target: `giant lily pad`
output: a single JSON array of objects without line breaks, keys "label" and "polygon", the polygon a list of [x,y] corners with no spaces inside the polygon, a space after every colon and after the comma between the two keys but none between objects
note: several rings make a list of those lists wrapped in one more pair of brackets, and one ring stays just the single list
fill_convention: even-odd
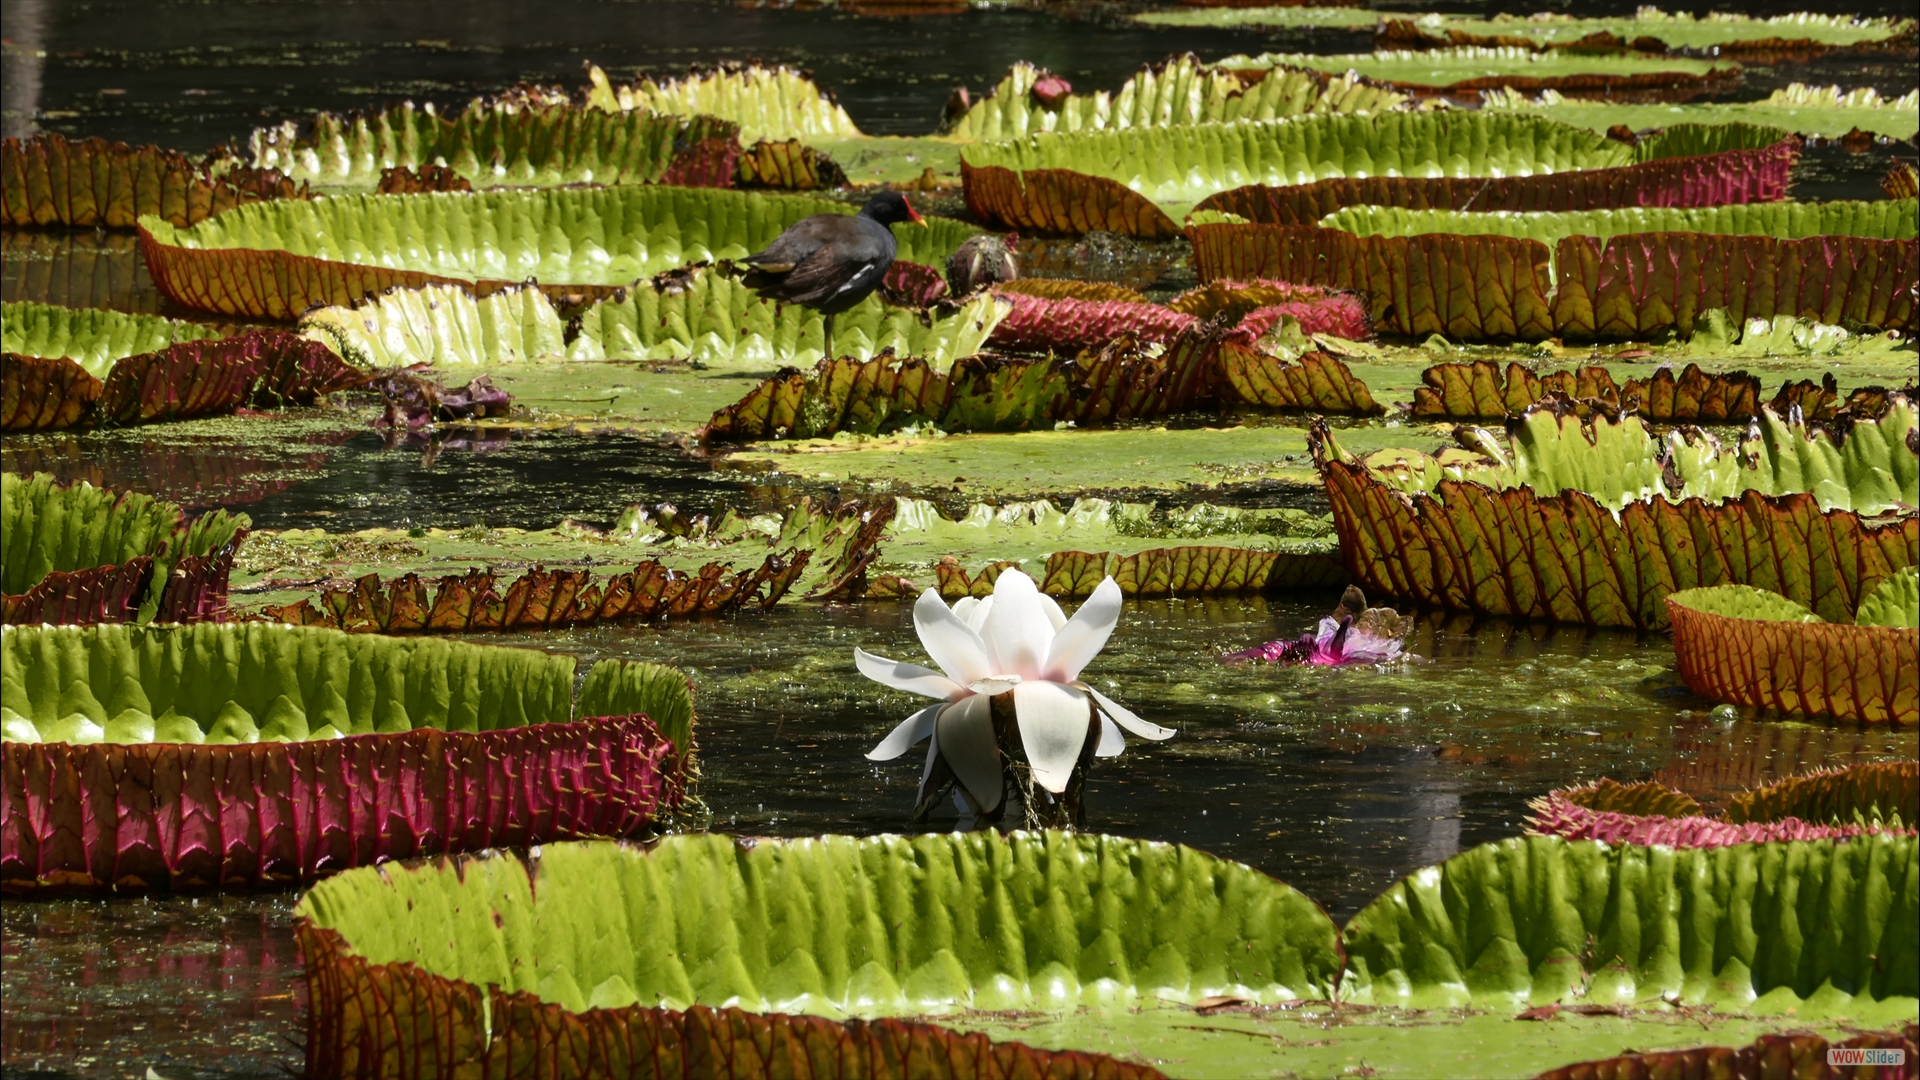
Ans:
[{"label": "giant lily pad", "polygon": [[[793,222],[815,213],[853,213],[849,205],[815,198],[660,186],[349,197],[255,205],[181,231],[156,219],[143,222],[142,249],[161,292],[188,307],[292,320],[314,305],[345,305],[396,285],[459,284],[482,294],[531,278],[565,297],[591,298],[684,263],[743,257],[768,243]],[[929,229],[902,228],[899,257],[925,263],[939,263],[974,229],[938,218]]]},{"label": "giant lily pad", "polygon": [[1722,847],[1741,844],[1847,838],[1873,832],[1916,834],[1910,823],[1920,796],[1920,766],[1908,762],[1865,764],[1793,777],[1740,795],[1725,817],[1709,817],[1694,799],[1654,781],[1625,786],[1610,781],[1555,791],[1531,803],[1530,832],[1573,840],[1597,840],[1612,844],[1685,848]]},{"label": "giant lily pad", "polygon": [[[1364,237],[1313,226],[1202,224],[1190,228],[1201,279],[1265,277],[1367,292],[1374,319],[1382,328],[1409,335],[1440,333],[1457,340],[1518,337],[1535,340],[1556,335],[1641,339],[1666,330],[1689,335],[1705,311],[1722,308],[1734,320],[1781,316],[1909,329],[1920,317],[1913,293],[1902,285],[1920,271],[1920,244],[1912,240],[1822,234],[1795,239],[1768,235],[1691,232],[1634,232],[1603,238],[1567,235],[1550,248],[1536,240],[1489,234],[1426,233]],[[1488,222],[1514,219],[1492,214]]]},{"label": "giant lily pad", "polygon": [[[512,94],[494,99],[476,99],[454,116],[443,116],[430,105],[419,109],[409,102],[376,113],[341,115],[322,112],[303,122],[292,121],[254,131],[249,144],[254,165],[327,187],[372,191],[386,169],[443,166],[476,186],[549,186],[574,183],[629,184],[664,182],[698,183],[684,166],[684,158],[699,155],[708,139],[736,148],[736,125],[706,116],[682,117],[578,107],[566,102]],[[730,186],[733,176],[728,167],[717,186]]]},{"label": "giant lily pad", "polygon": [[1589,236],[1604,240],[1625,234],[1674,232],[1769,236],[1785,240],[1840,235],[1907,241],[1920,235],[1920,199],[1882,200],[1814,203],[1787,202],[1688,208],[1644,207],[1558,212],[1484,212],[1368,206],[1349,207],[1328,215],[1319,224],[1363,236],[1410,236],[1423,234],[1492,235],[1533,239],[1551,248],[1570,235]]},{"label": "giant lily pad", "polygon": [[[1860,387],[1843,397],[1830,371],[1820,384],[1807,379],[1782,383],[1770,399],[1763,396],[1760,378],[1741,370],[1708,373],[1692,361],[1677,375],[1670,366],[1661,366],[1646,377],[1617,380],[1608,368],[1597,364],[1540,373],[1517,361],[1507,363],[1504,373],[1492,359],[1430,366],[1422,374],[1422,385],[1415,388],[1411,414],[1426,419],[1498,418],[1523,411],[1550,395],[1621,409],[1659,423],[1722,423],[1759,418],[1763,405],[1782,416],[1797,408],[1806,419],[1831,421],[1841,412],[1876,416],[1885,410],[1889,391],[1881,387]],[[1879,335],[1855,335],[1840,327],[1793,319],[1753,320],[1729,333],[1724,324],[1699,328],[1686,346],[1704,356],[1727,357],[1874,355],[1896,362],[1908,358],[1912,345],[1895,332]]]},{"label": "giant lily pad", "polygon": [[[319,395],[356,384],[361,373],[315,343],[281,331],[253,330],[223,340],[210,328],[149,316],[28,304],[6,304],[3,316],[7,326],[7,362],[0,374],[0,430],[39,430],[70,427],[90,420],[123,425],[217,415],[251,401],[263,404],[310,403]],[[15,354],[15,344],[24,350],[43,350],[50,355]]]},{"label": "giant lily pad", "polygon": [[1047,72],[1026,62],[1015,64],[989,95],[972,104],[948,132],[952,137],[968,141],[1013,139],[1040,132],[1072,132],[1137,129],[1244,120],[1267,120],[1303,114],[1381,111],[1405,104],[1407,96],[1351,78],[1330,78],[1302,70],[1282,69],[1272,65],[1249,81],[1231,69],[1234,64],[1209,65],[1188,54],[1142,68],[1113,93],[1069,94],[1047,103],[1034,98],[1034,86]]},{"label": "giant lily pad", "polygon": [[969,208],[977,215],[1025,230],[1076,233],[1100,229],[1159,239],[1178,232],[1173,217],[1216,192],[1253,184],[1283,185],[1356,175],[1463,176],[1526,175],[1632,164],[1635,150],[1591,132],[1530,117],[1445,111],[1433,113],[1387,113],[1371,116],[1313,116],[1286,120],[1063,135],[1036,135],[1015,141],[967,146],[961,154]]},{"label": "giant lily pad", "polygon": [[[450,1005],[491,984],[555,1028],[592,1021],[609,1031],[585,1069],[617,1073],[674,1067],[673,1043],[654,1044],[639,1033],[685,1024],[673,1014],[707,1005],[838,1019],[1020,1009],[1048,1016],[1095,1005],[1124,1027],[1133,1003],[1196,1002],[1219,993],[1265,1003],[1331,995],[1340,964],[1335,926],[1309,899],[1246,867],[1172,845],[1096,836],[976,834],[742,842],[721,836],[672,837],[648,850],[603,843],[546,846],[528,863],[512,858],[440,863],[334,878],[305,897],[296,914],[308,935],[330,931],[370,966],[402,966],[453,982]],[[315,966],[311,984],[322,1060],[370,1047],[407,1045],[415,1061],[506,1053],[497,1019],[490,1038],[479,1009],[459,1010],[419,998],[413,980],[382,980],[402,993],[378,1010],[355,1001],[330,967]],[[626,1045],[651,1051],[635,1061],[615,1057]],[[424,1011],[453,1022],[413,1026]],[[407,1032],[440,1031],[428,1046]],[[1056,1058],[1066,1070],[1084,1057]]]},{"label": "giant lily pad", "polygon": [[1912,926],[1920,922],[1920,837],[1876,835],[1851,839],[1676,850],[1532,836],[1485,845],[1403,879],[1353,918],[1342,933],[1349,965],[1340,985],[1343,1001],[1431,1008],[1472,1005],[1523,1008],[1562,1002],[1632,1005],[1674,996],[1683,1004],[1760,1012],[1839,1015],[1907,1004],[1920,993],[1920,963]]},{"label": "giant lily pad", "polygon": [[1505,88],[1534,91],[1553,89],[1571,96],[1619,99],[1681,100],[1707,92],[1723,91],[1739,85],[1743,74],[1738,64],[1647,56],[1600,56],[1507,46],[1450,48],[1415,51],[1391,50],[1348,55],[1275,54],[1229,57],[1213,65],[1226,70],[1300,69],[1331,75],[1352,73],[1380,84],[1419,95],[1475,96],[1484,89]]},{"label": "giant lily pad", "polygon": [[[1587,428],[1534,415],[1517,429],[1530,443],[1510,465],[1480,463],[1446,479],[1444,466],[1381,473],[1342,456],[1324,428],[1314,431],[1314,443],[1349,571],[1370,595],[1404,597],[1445,608],[1612,626],[1664,627],[1669,619],[1665,596],[1681,589],[1724,584],[1750,585],[1792,597],[1832,621],[1850,620],[1858,603],[1887,577],[1920,561],[1920,520],[1909,514],[1874,520],[1864,515],[1916,500],[1906,492],[1916,464],[1902,432],[1913,430],[1910,404],[1893,423],[1873,426],[1857,448],[1778,423],[1741,448],[1763,457],[1765,465],[1745,469],[1732,451],[1678,437],[1662,460],[1637,419]],[[1676,496],[1665,473],[1670,465],[1692,477]],[[1547,488],[1497,486],[1516,480],[1516,467]]]},{"label": "giant lily pad", "polygon": [[1785,128],[1803,136],[1839,139],[1856,130],[1897,139],[1911,139],[1920,128],[1920,89],[1890,100],[1869,86],[1846,91],[1837,86],[1818,87],[1794,82],[1758,101],[1737,103],[1675,104],[1623,104],[1570,99],[1550,90],[1531,98],[1518,91],[1495,91],[1484,94],[1483,108],[1527,111],[1603,132],[1620,124],[1636,132],[1688,123],[1709,124],[1745,123]]},{"label": "giant lily pad", "polygon": [[0,631],[6,689],[4,763],[7,798],[0,805],[0,881],[6,888],[247,887],[295,881],[391,858],[565,838],[643,833],[680,802],[693,749],[691,700],[685,678],[669,669],[604,660],[590,672],[575,707],[573,658],[428,639],[411,641],[263,624],[200,625],[185,628],[7,627]]},{"label": "giant lily pad", "polygon": [[[1666,598],[1680,674],[1692,691],[1711,700],[1770,709],[1783,713],[1821,715],[1845,720],[1904,723],[1920,722],[1920,676],[1911,660],[1920,646],[1920,629],[1872,625],[1844,625],[1820,619],[1802,603],[1748,586],[1729,585],[1679,591]],[[1909,566],[1883,583],[1882,589],[1916,573]]]},{"label": "giant lily pad", "polygon": [[1069,359],[1013,360],[975,357],[959,361],[945,375],[920,360],[822,361],[813,372],[776,375],[717,413],[702,432],[707,439],[723,441],[821,437],[844,431],[874,434],[930,422],[948,431],[1012,431],[1050,428],[1063,422],[1081,426],[1156,418],[1209,406],[1252,406],[1367,415],[1382,410],[1339,359],[1316,351],[1290,363],[1252,348],[1217,329],[1191,327],[1179,332],[1163,350],[1141,349],[1131,335],[1118,336],[1103,350]]},{"label": "giant lily pad", "polygon": [[739,125],[740,137],[746,141],[854,137],[862,134],[846,112],[805,73],[783,66],[748,65],[692,74],[682,79],[661,81],[646,77],[634,84],[615,86],[600,68],[590,65],[586,104],[606,111],[667,113],[684,116],[703,115],[718,117]]},{"label": "giant lily pad", "polygon": [[[1641,206],[1708,206],[1775,201],[1785,197],[1800,145],[1782,129],[1737,123],[1712,127],[1683,123],[1636,146],[1634,164],[1539,174],[1480,177],[1379,175],[1339,177],[1292,185],[1252,185],[1217,193],[1200,202],[1197,211],[1220,211],[1256,223],[1298,225],[1315,224],[1327,215],[1348,206],[1383,206],[1480,211],[1565,211]],[[1208,218],[1197,212],[1193,220]]]},{"label": "giant lily pad", "polygon": [[1627,1053],[1611,1058],[1567,1065],[1541,1073],[1538,1080],[1597,1080],[1602,1077],[1679,1075],[1784,1076],[1818,1075],[1821,1070],[1835,1070],[1835,1050],[1859,1053],[1870,1050],[1896,1051],[1910,1057],[1920,1053],[1920,1026],[1909,1022],[1903,1029],[1828,1038],[1810,1032],[1766,1034],[1744,1047],[1704,1046],[1679,1050]]},{"label": "giant lily pad", "polygon": [[1485,18],[1456,15],[1424,15],[1413,19],[1387,18],[1379,29],[1378,42],[1392,47],[1513,46],[1541,49],[1619,49],[1629,45],[1636,49],[1696,50],[1721,55],[1819,54],[1830,51],[1911,47],[1917,25],[1912,18],[1868,18],[1805,12],[1764,17],[1716,11],[1700,17],[1685,12],[1668,13],[1651,6],[1637,9],[1633,17],[1589,18],[1555,14],[1519,15],[1503,14]]},{"label": "giant lily pad", "polygon": [[197,163],[183,154],[149,145],[138,147],[97,138],[74,140],[50,132],[23,139],[9,137],[0,143],[0,220],[9,226],[133,227],[142,215],[152,215],[182,228],[232,208],[261,200],[302,198],[307,191],[275,170],[246,168],[226,158]]},{"label": "giant lily pad", "polygon": [[175,343],[221,336],[216,329],[201,324],[151,315],[130,314],[102,309],[78,309],[38,303],[0,303],[0,345],[7,353],[46,358],[66,358],[74,361],[92,377],[105,381],[116,361],[132,355],[157,351]]},{"label": "giant lily pad", "polygon": [[9,623],[74,623],[146,621],[181,622],[216,617],[224,612],[229,573],[235,553],[247,534],[249,518],[216,509],[188,523],[180,507],[134,492],[113,492],[82,481],[65,487],[43,472],[28,478],[0,473],[0,594],[0,620]]}]

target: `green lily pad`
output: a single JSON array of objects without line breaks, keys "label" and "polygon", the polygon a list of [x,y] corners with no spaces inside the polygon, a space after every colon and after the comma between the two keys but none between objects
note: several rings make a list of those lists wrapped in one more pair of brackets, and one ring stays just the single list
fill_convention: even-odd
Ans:
[{"label": "green lily pad", "polygon": [[1421,50],[1383,50],[1379,52],[1336,55],[1301,53],[1226,57],[1212,66],[1232,70],[1290,68],[1337,76],[1350,72],[1392,86],[1419,91],[1470,90],[1499,86],[1628,91],[1645,87],[1657,90],[1698,90],[1708,83],[1737,81],[1740,69],[1737,64],[1655,56],[1594,55],[1565,52],[1540,52],[1524,47],[1470,47]]},{"label": "green lily pad", "polygon": [[[1905,441],[1916,426],[1915,405],[1903,394],[1895,394],[1882,418],[1857,422],[1842,440],[1818,425],[1794,424],[1766,411],[1739,442],[1728,446],[1709,436],[1675,432],[1658,439],[1637,415],[1615,422],[1597,417],[1588,422],[1544,408],[1531,409],[1512,425],[1511,459],[1490,440],[1481,445],[1502,457],[1463,455],[1452,460],[1411,452],[1367,459],[1375,476],[1406,491],[1434,492],[1445,479],[1469,480],[1500,489],[1525,487],[1541,498],[1569,490],[1583,491],[1613,508],[1658,496],[1726,501],[1752,489],[1768,496],[1810,491],[1822,507],[1871,514],[1920,503],[1920,461]],[[1329,453],[1340,460],[1337,439],[1329,438]]]},{"label": "green lily pad", "polygon": [[1825,621],[1805,605],[1780,594],[1744,585],[1725,585],[1678,591],[1669,596],[1674,603],[1711,614],[1734,618],[1803,623],[1821,623]]},{"label": "green lily pad", "polygon": [[1435,1008],[1496,1004],[1516,1009],[1561,1002],[1630,1005],[1666,1000],[1765,1015],[1847,1017],[1860,1008],[1911,1003],[1920,992],[1920,964],[1907,962],[1916,946],[1920,838],[1880,834],[1844,842],[1816,841],[1679,850],[1529,836],[1482,846],[1403,880],[1353,918],[1343,932],[1349,967],[1341,988],[1343,1001]]},{"label": "green lily pad", "polygon": [[39,357],[64,357],[75,361],[92,376],[104,381],[118,359],[159,350],[175,343],[223,336],[217,329],[194,322],[101,309],[79,309],[29,302],[0,304],[0,346],[7,353]]},{"label": "green lily pad", "polygon": [[1603,102],[1570,99],[1549,88],[1531,99],[1521,91],[1494,90],[1484,93],[1483,109],[1523,111],[1603,132],[1621,124],[1637,132],[1688,123],[1715,124],[1745,123],[1783,128],[1804,136],[1837,139],[1856,129],[1897,139],[1912,139],[1920,128],[1920,89],[1890,100],[1868,86],[1850,91],[1795,83],[1759,101],[1739,103],[1720,102],[1676,104]]},{"label": "green lily pad", "polygon": [[80,482],[61,487],[50,474],[39,473],[27,478],[10,472],[0,476],[0,593],[21,595],[50,574],[124,565],[141,556],[153,560],[153,575],[145,595],[139,601],[138,619],[151,620],[156,614],[175,567],[185,560],[202,558],[220,550],[251,524],[247,516],[216,509],[188,522],[180,506],[134,492],[119,492]]},{"label": "green lily pad", "polygon": [[1920,627],[1920,568],[1907,567],[1890,576],[1862,600],[1855,617],[1855,625],[1912,629]]},{"label": "green lily pad", "polygon": [[[1655,7],[1641,7],[1632,17],[1590,18],[1545,13],[1525,15],[1503,14],[1485,18],[1461,15],[1422,15],[1405,20],[1411,28],[1441,43],[1492,45],[1521,44],[1539,48],[1566,47],[1595,35],[1608,35],[1619,45],[1653,38],[1667,48],[1723,52],[1791,50],[1802,43],[1819,48],[1842,49],[1888,42],[1914,33],[1914,19],[1871,18],[1804,12],[1763,17],[1716,11],[1700,17],[1684,12],[1666,13]],[[1395,42],[1397,26],[1385,27],[1386,40]]]},{"label": "green lily pad", "polygon": [[804,73],[785,66],[770,67],[751,65],[661,82],[648,78],[633,84],[616,86],[597,65],[588,65],[587,105],[609,111],[715,116],[738,124],[744,141],[854,137],[861,134],[847,112]]},{"label": "green lily pad", "polygon": [[146,742],[163,738],[188,742],[230,743],[434,729],[473,732],[566,722],[575,718],[648,712],[663,733],[686,753],[692,746],[692,715],[684,678],[662,676],[668,669],[606,661],[591,671],[575,713],[575,659],[535,651],[427,638],[401,639],[259,623],[151,627],[6,627],[0,633],[7,706],[38,731],[40,742],[60,741],[77,716],[102,729],[95,741]]},{"label": "green lily pad", "polygon": [[1289,120],[1058,135],[1038,135],[1015,141],[968,146],[962,152],[963,162],[975,168],[995,166],[1015,171],[1061,169],[1113,180],[1153,202],[1177,219],[1210,194],[1251,184],[1288,185],[1333,177],[1367,175],[1446,176],[1518,175],[1633,164],[1635,150],[1590,131],[1522,115],[1441,111],[1360,116],[1309,116]]},{"label": "green lily pad", "polygon": [[[854,213],[848,204],[816,198],[698,188],[633,186],[609,188],[496,191],[473,194],[365,195],[254,204],[183,230],[152,217],[142,223],[157,243],[184,250],[186,259],[202,261],[214,253],[276,252],[467,281],[522,281],[532,276],[547,285],[618,286],[692,262],[742,258],[764,247],[792,223],[815,213]],[[943,219],[929,228],[901,228],[899,258],[937,265],[975,229]]]},{"label": "green lily pad", "polygon": [[1044,71],[1027,62],[1016,63],[988,95],[970,106],[949,132],[952,138],[969,141],[1014,139],[1036,133],[1129,130],[1244,120],[1265,120],[1307,114],[1379,111],[1399,107],[1409,100],[1404,94],[1343,77],[1325,81],[1303,70],[1271,70],[1256,81],[1247,82],[1229,69],[1279,66],[1267,64],[1205,64],[1189,53],[1157,66],[1144,67],[1114,92],[1068,95],[1049,105],[1033,99],[1032,90]]}]

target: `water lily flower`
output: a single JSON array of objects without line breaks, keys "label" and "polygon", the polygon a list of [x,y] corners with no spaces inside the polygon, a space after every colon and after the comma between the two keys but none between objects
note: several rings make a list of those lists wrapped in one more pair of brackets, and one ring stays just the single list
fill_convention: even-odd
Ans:
[{"label": "water lily flower", "polygon": [[1358,617],[1323,617],[1314,632],[1292,640],[1278,640],[1220,657],[1223,663],[1234,663],[1251,660],[1324,666],[1389,663],[1399,659],[1403,651],[1405,624],[1393,609],[1367,609]]},{"label": "water lily flower", "polygon": [[946,761],[972,805],[982,812],[994,810],[1003,798],[1002,767],[992,724],[991,697],[1010,691],[1023,749],[1036,781],[1055,795],[1064,792],[1084,749],[1093,716],[1101,724],[1096,756],[1116,756],[1125,748],[1120,727],[1153,741],[1170,738],[1175,732],[1147,722],[1079,679],[1083,669],[1103,648],[1117,624],[1124,597],[1109,575],[1071,619],[1022,572],[1009,568],[998,576],[993,594],[986,599],[963,598],[949,608],[933,588],[923,593],[914,606],[914,628],[939,671],[855,650],[856,667],[871,680],[940,701],[907,717],[867,755],[872,760],[892,760],[923,740],[930,741],[923,786],[939,760]]}]

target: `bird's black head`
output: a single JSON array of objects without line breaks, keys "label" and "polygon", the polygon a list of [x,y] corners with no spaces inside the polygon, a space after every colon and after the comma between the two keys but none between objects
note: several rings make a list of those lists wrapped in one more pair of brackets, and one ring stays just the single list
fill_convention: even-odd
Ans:
[{"label": "bird's black head", "polygon": [[892,191],[884,191],[871,196],[859,214],[884,225],[906,222],[925,224],[923,219],[912,207],[904,194]]}]

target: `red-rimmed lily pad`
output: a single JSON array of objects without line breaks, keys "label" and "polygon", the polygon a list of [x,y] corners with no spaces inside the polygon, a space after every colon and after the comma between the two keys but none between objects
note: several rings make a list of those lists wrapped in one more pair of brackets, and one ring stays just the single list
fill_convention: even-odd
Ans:
[{"label": "red-rimmed lily pad", "polygon": [[[1848,1065],[1836,1065],[1833,1050],[1867,1051],[1876,1050],[1901,1053],[1908,1062],[1920,1053],[1920,1025],[1908,1024],[1903,1029],[1863,1033],[1833,1040],[1813,1033],[1766,1034],[1744,1047],[1706,1046],[1682,1050],[1628,1053],[1612,1058],[1566,1065],[1543,1073],[1536,1080],[1614,1080],[1629,1077],[1769,1077],[1838,1076]],[[1901,1065],[1883,1066],[1867,1066],[1885,1076],[1884,1068],[1901,1069]]]},{"label": "red-rimmed lily pad", "polygon": [[1744,371],[1707,372],[1691,361],[1678,375],[1663,366],[1646,379],[1630,378],[1621,385],[1605,366],[1593,365],[1541,374],[1518,362],[1510,362],[1503,371],[1491,360],[1433,365],[1422,373],[1423,386],[1415,388],[1411,416],[1422,419],[1494,419],[1520,413],[1552,395],[1636,414],[1658,423],[1712,424],[1745,421],[1760,416],[1764,407],[1784,416],[1796,408],[1809,420],[1829,421],[1842,412],[1871,417],[1885,411],[1889,391],[1879,387],[1859,387],[1843,397],[1830,372],[1819,385],[1807,379],[1784,383],[1771,398],[1763,398],[1760,378]]},{"label": "red-rimmed lily pad", "polygon": [[[1898,571],[1920,563],[1920,518],[1896,511],[1915,472],[1903,431],[1911,432],[1912,410],[1906,405],[1872,427],[1868,441],[1835,440],[1773,421],[1735,450],[1682,438],[1660,450],[1632,417],[1604,431],[1565,414],[1548,421],[1539,409],[1513,422],[1516,468],[1484,460],[1449,477],[1443,464],[1409,479],[1344,457],[1323,425],[1310,434],[1350,574],[1369,595],[1404,598],[1444,608],[1596,625],[1664,628],[1669,620],[1668,593],[1709,585],[1747,585],[1788,595],[1835,621],[1850,621],[1861,599]],[[1733,470],[1713,464],[1738,453],[1753,458]]]},{"label": "red-rimmed lily pad", "polygon": [[216,510],[189,522],[180,507],[142,494],[101,489],[85,482],[60,486],[49,473],[25,477],[10,473],[0,475],[0,535],[6,552],[0,570],[0,622],[79,624],[143,621],[192,622],[224,618],[233,558],[248,534],[249,518]]},{"label": "red-rimmed lily pad", "polygon": [[[309,967],[314,1015],[309,1059],[386,1069],[385,1062],[504,1058],[524,1029],[483,1021],[481,986],[542,1019],[526,1051],[540,1053],[545,1030],[593,1030],[605,1034],[579,1051],[585,1071],[623,1075],[680,1069],[676,1041],[653,1034],[699,1028],[722,1003],[753,1011],[769,1036],[800,1013],[830,1022],[891,1016],[938,1022],[941,1014],[1020,1009],[1033,1019],[1075,1011],[1083,1003],[1115,1006],[1106,1023],[1126,1031],[1134,1003],[1201,1002],[1222,994],[1257,1003],[1330,996],[1339,966],[1336,929],[1311,900],[1256,871],[1179,846],[1100,836],[991,833],[747,841],[721,836],[671,837],[648,849],[606,843],[549,845],[530,858],[448,860],[336,877],[310,892],[295,913],[310,938],[325,930],[382,975],[392,998],[351,995],[371,979],[333,979],[339,963]],[[1096,1066],[1124,1076],[1139,1068],[1079,1053],[1025,1060],[1072,1076]],[[903,1075],[946,1075],[939,1057]],[[958,1041],[926,1033],[931,1050]]]},{"label": "red-rimmed lily pad", "polygon": [[693,750],[691,695],[684,677],[670,669],[604,660],[590,672],[575,707],[573,658],[436,640],[399,640],[261,623],[160,628],[5,627],[5,801],[0,803],[0,886],[8,891],[272,887],[392,858],[588,836],[645,834],[680,803]]},{"label": "red-rimmed lily pad", "polygon": [[[1234,214],[1256,224],[1309,225],[1344,207],[1366,205],[1483,211],[1564,211],[1634,206],[1710,206],[1774,201],[1785,198],[1792,169],[1801,148],[1798,140],[1774,131],[1731,124],[1725,128],[1696,128],[1698,144],[1686,147],[1669,138],[1672,153],[1622,166],[1495,177],[1407,176],[1339,177],[1288,186],[1252,185],[1218,193],[1200,202],[1195,210]],[[1742,146],[1744,141],[1761,141],[1763,146]]]},{"label": "red-rimmed lily pad", "polygon": [[[1712,700],[1778,711],[1868,722],[1920,723],[1920,669],[1913,661],[1920,652],[1920,632],[1909,613],[1904,625],[1851,625],[1823,620],[1799,601],[1748,586],[1730,585],[1679,591],[1666,598],[1679,671],[1690,690]],[[1909,566],[1881,581],[1879,590],[1911,591],[1916,568]]]},{"label": "red-rimmed lily pad", "polygon": [[1555,791],[1530,803],[1529,832],[1569,839],[1688,848],[1719,847],[1737,844],[1848,838],[1876,831],[1914,835],[1914,809],[1920,802],[1920,767],[1911,762],[1861,765],[1795,777],[1738,796],[1727,814],[1715,818],[1684,793],[1654,782],[1623,785],[1610,780]]}]

